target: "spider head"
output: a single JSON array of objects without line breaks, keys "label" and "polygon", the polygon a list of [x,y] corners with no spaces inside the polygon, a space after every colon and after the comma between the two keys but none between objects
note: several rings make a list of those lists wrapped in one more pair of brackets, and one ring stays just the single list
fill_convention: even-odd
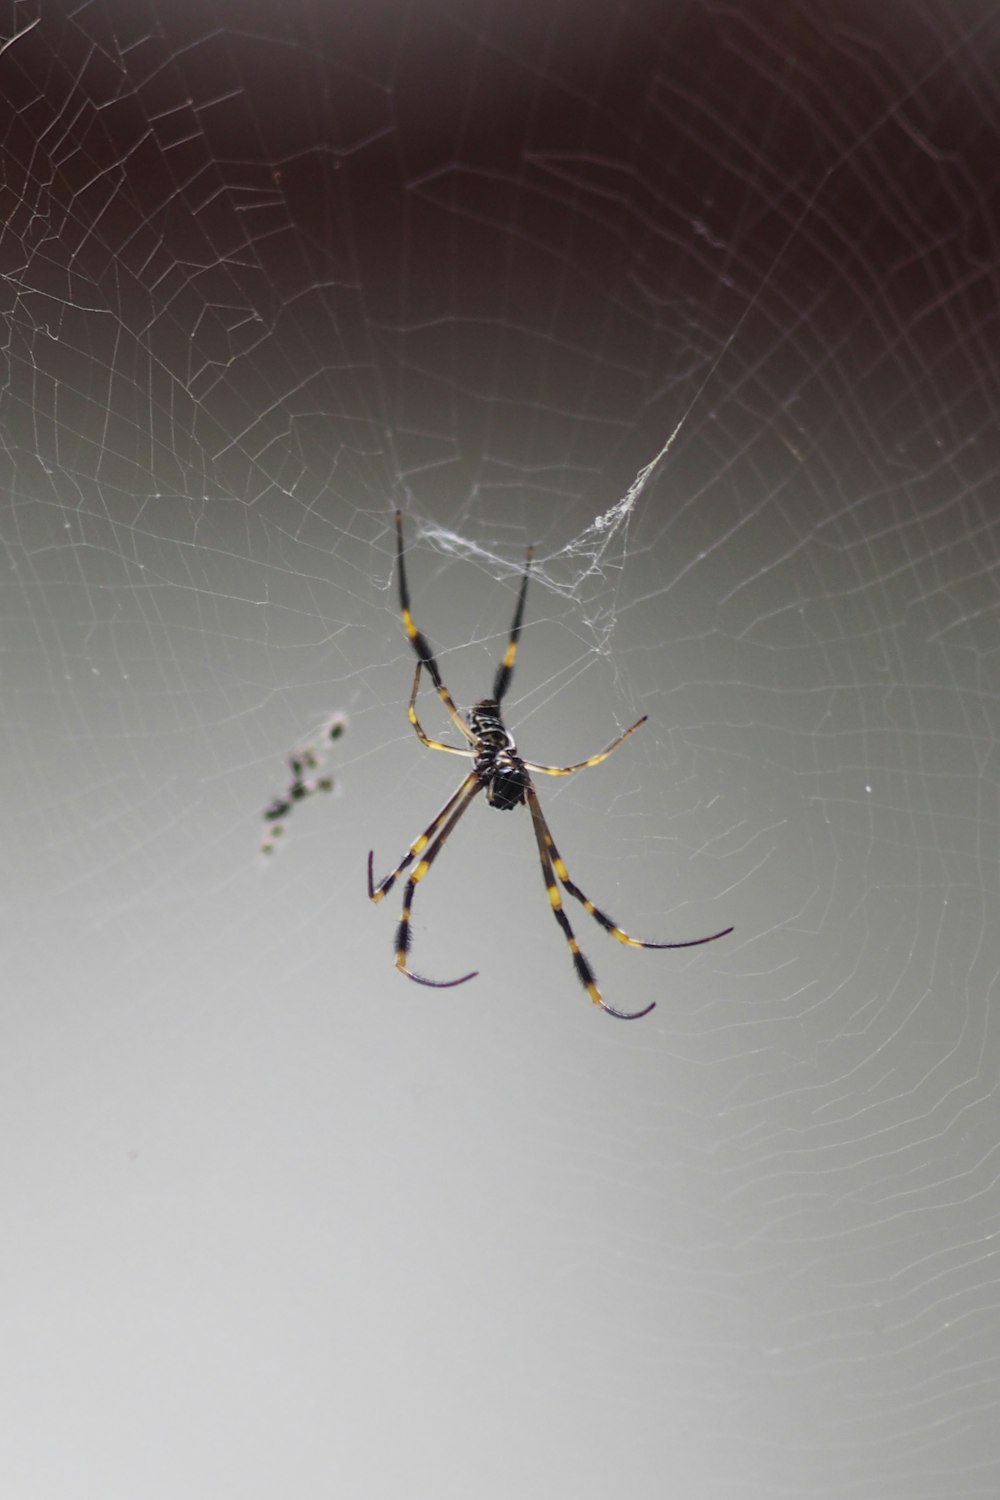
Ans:
[{"label": "spider head", "polygon": [[516,757],[512,759],[502,754],[493,757],[486,779],[487,800],[491,806],[500,810],[510,810],[522,804],[525,799],[525,791],[528,781],[528,773]]}]

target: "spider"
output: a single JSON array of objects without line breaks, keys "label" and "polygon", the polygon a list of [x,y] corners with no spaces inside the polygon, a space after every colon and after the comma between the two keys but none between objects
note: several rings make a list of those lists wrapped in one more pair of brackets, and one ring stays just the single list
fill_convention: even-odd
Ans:
[{"label": "spider", "polygon": [[[407,716],[424,747],[470,758],[472,769],[426,829],[414,841],[396,868],[376,885],[373,879],[373,851],[368,854],[368,895],[373,904],[382,900],[415,859],[419,859],[406,884],[395,942],[396,969],[419,984],[440,988],[454,987],[477,977],[477,970],[449,980],[430,979],[412,970],[407,961],[411,945],[410,918],[416,886],[427,874],[454,829],[475,798],[484,791],[491,807],[508,811],[526,803],[531,816],[542,873],[553,914],[566,939],[579,980],[594,1003],[616,1018],[630,1020],[648,1015],[656,1002],[637,1012],[618,1011],[603,998],[590,963],[580,949],[562,903],[559,883],[603,929],[631,948],[669,949],[694,947],[717,940],[735,930],[731,927],[696,940],[660,943],[640,940],[627,934],[573,882],[555,844],[540,805],[530,773],[561,777],[600,764],[647,720],[645,714],[601,752],[578,763],[560,767],[535,764],[522,758],[502,719],[501,704],[511,682],[521,629],[533,550],[528,550],[507,648],[495,674],[492,697],[475,702],[465,723],[442,679],[433,650],[413,621],[405,568],[402,517],[398,510],[395,515],[400,606],[405,633],[418,658]],[[428,672],[451,720],[467,744],[459,747],[431,739],[422,728],[415,709],[423,669]]]}]

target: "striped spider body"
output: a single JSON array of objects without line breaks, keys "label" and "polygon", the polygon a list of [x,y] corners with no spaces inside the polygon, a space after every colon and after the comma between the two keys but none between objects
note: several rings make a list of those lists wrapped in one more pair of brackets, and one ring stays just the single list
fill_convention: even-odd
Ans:
[{"label": "striped spider body", "polygon": [[488,803],[499,810],[511,810],[524,803],[530,778],[523,762],[517,753],[515,741],[502,722],[498,703],[493,699],[485,699],[475,704],[469,715],[469,723],[475,749],[473,769],[485,790]]}]

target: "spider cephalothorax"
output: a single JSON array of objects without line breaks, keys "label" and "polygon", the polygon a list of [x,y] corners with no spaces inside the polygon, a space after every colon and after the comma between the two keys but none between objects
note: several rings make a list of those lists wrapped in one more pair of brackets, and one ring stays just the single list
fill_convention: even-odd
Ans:
[{"label": "spider cephalothorax", "polygon": [[[501,704],[513,673],[533,552],[528,551],[507,649],[495,674],[493,697],[476,702],[465,723],[442,679],[432,649],[412,620],[405,568],[401,513],[395,512],[400,603],[405,632],[418,658],[407,716],[424,746],[472,759],[472,769],[430,825],[414,842],[396,868],[377,885],[373,878],[373,853],[368,856],[368,894],[373,903],[382,900],[402,873],[418,860],[406,884],[395,944],[397,969],[420,984],[443,988],[461,984],[476,976],[477,970],[448,981],[431,980],[414,972],[406,963],[411,942],[410,915],[416,885],[424,878],[452,831],[476,796],[485,790],[490,806],[508,811],[526,802],[530,812],[542,871],[552,911],[569,945],[577,975],[593,1002],[620,1019],[636,1019],[649,1013],[656,1002],[637,1012],[622,1012],[609,1005],[600,994],[592,968],[580,949],[561,901],[560,884],[602,928],[628,947],[661,949],[694,947],[731,933],[732,927],[700,939],[669,943],[647,942],[630,936],[592,903],[573,881],[554,843],[529,773],[562,776],[597,765],[646,721],[644,716],[620,735],[605,750],[581,762],[561,767],[539,765],[522,758],[501,717]],[[448,713],[466,743],[462,748],[428,738],[420,724],[415,707],[422,671],[426,668]]]}]

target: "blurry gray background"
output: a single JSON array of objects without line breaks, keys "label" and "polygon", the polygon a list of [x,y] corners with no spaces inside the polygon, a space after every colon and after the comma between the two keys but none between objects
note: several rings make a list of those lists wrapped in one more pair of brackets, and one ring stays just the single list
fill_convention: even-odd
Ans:
[{"label": "blurry gray background", "polygon": [[[3,1205],[0,1489],[18,1500],[306,1496],[845,1497],[949,1500],[1000,1493],[998,1438],[998,920],[998,244],[1000,23],[991,4],[280,3],[32,3],[5,6],[0,57],[4,335],[0,602],[4,811],[0,1194]],[[507,715],[524,755],[547,763],[583,759],[644,712],[650,722],[602,767],[539,787],[558,844],[582,888],[640,937],[687,938],[735,924],[732,937],[689,953],[630,952],[569,910],[610,1003],[654,1014],[625,1026],[589,1005],[547,904],[527,815],[474,806],[417,896],[414,963],[439,977],[480,969],[463,989],[419,990],[392,968],[400,889],[376,909],[365,898],[365,857],[387,872],[464,774],[464,762],[420,748],[404,716],[414,663],[397,614],[391,518],[404,510],[414,608],[461,706],[489,690],[529,541],[539,556]],[[297,808],[270,863],[258,855],[265,805],[287,785],[286,753],[336,708],[351,721],[330,759],[339,792]],[[427,691],[423,723],[447,739],[449,722]]]}]

